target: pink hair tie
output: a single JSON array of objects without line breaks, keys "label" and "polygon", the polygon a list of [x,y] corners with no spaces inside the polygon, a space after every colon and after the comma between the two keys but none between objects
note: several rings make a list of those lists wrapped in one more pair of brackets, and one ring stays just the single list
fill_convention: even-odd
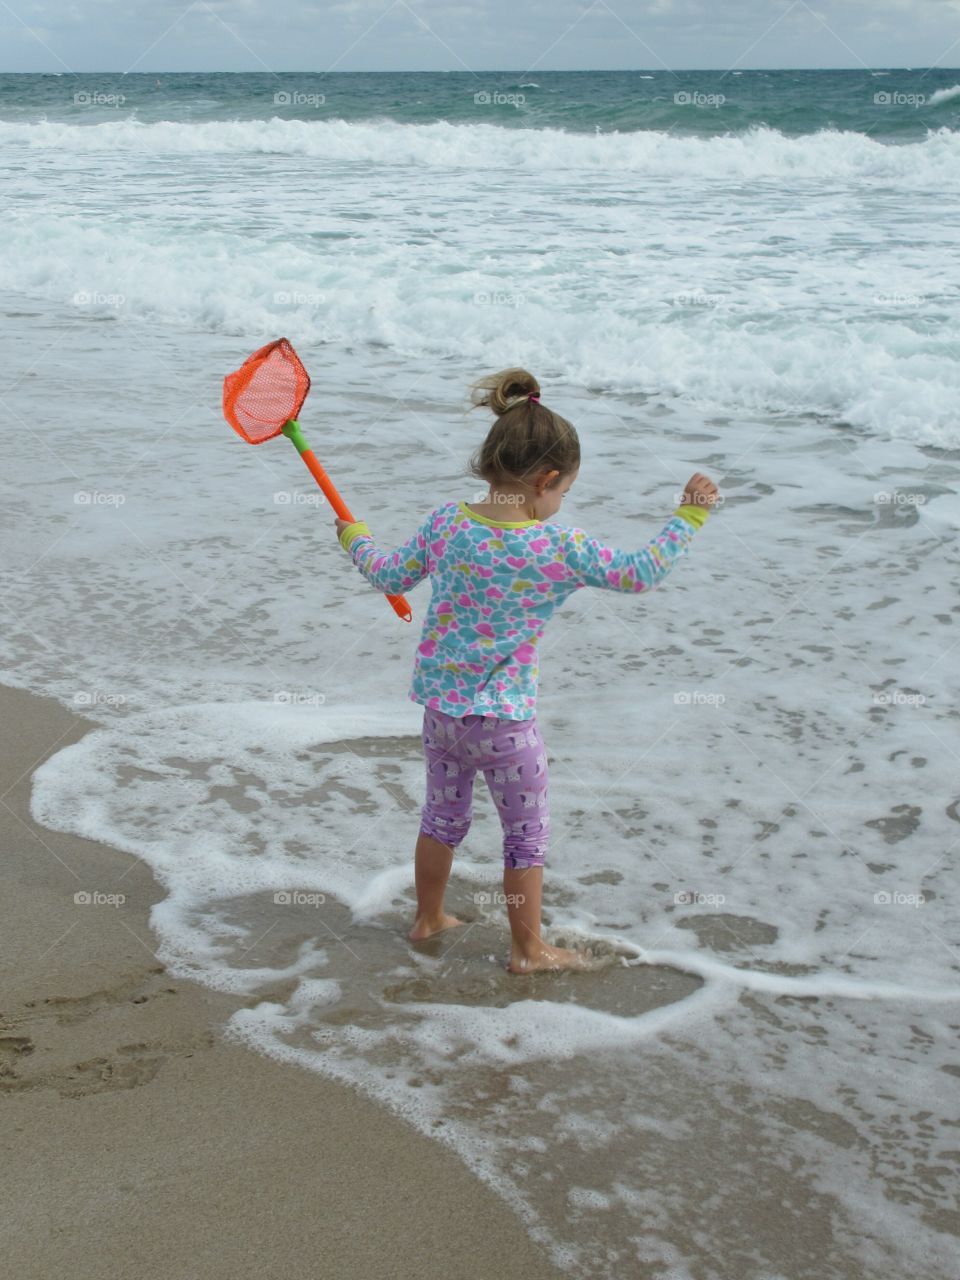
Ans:
[{"label": "pink hair tie", "polygon": [[528,396],[528,401],[532,401],[540,404],[540,398],[538,393],[530,393]]}]

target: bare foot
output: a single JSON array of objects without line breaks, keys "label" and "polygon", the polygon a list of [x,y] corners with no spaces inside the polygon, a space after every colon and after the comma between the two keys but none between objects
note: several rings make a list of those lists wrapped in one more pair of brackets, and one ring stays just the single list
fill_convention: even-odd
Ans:
[{"label": "bare foot", "polygon": [[537,951],[527,954],[512,949],[510,961],[507,966],[508,971],[515,974],[523,974],[537,971],[564,970],[570,969],[581,970],[592,967],[594,961],[590,953],[579,950],[571,950],[553,947],[542,943]]},{"label": "bare foot", "polygon": [[443,914],[437,917],[418,916],[407,937],[412,941],[421,941],[447,929],[462,925],[464,922],[453,915]]}]

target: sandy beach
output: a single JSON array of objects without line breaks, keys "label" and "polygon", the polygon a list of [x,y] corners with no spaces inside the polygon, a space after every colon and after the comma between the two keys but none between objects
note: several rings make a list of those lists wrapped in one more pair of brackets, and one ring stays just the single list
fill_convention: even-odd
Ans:
[{"label": "sandy beach", "polygon": [[[171,981],[154,957],[147,913],[160,891],[142,863],[103,846],[36,827],[29,815],[30,774],[43,758],[82,736],[89,726],[52,701],[0,688],[0,714],[5,725],[0,770],[4,892],[2,896],[3,1000],[0,1010],[0,1109],[4,1160],[0,1247],[10,1273],[29,1280],[65,1273],[91,1280],[129,1276],[151,1279],[281,1276],[448,1277],[452,1249],[460,1275],[557,1276],[509,1209],[453,1156],[349,1088],[224,1042],[219,1029],[240,1001],[181,980]],[[122,905],[74,902],[76,893],[124,895]]]}]

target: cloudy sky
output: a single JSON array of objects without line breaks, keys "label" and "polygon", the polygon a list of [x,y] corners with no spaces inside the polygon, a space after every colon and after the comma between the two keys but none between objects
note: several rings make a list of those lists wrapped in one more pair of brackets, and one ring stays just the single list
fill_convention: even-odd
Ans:
[{"label": "cloudy sky", "polygon": [[643,0],[359,0],[49,0],[0,0],[0,71],[241,71],[498,70],[650,68],[902,67],[960,67],[960,0]]}]

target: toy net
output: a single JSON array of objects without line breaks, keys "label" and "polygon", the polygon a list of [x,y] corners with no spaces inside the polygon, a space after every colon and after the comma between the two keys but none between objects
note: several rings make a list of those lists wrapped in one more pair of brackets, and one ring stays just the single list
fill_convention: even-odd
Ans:
[{"label": "toy net", "polygon": [[289,341],[283,337],[262,347],[247,359],[240,368],[224,378],[223,411],[227,422],[249,443],[258,444],[277,436],[287,421],[297,418],[310,387],[310,378]]}]

